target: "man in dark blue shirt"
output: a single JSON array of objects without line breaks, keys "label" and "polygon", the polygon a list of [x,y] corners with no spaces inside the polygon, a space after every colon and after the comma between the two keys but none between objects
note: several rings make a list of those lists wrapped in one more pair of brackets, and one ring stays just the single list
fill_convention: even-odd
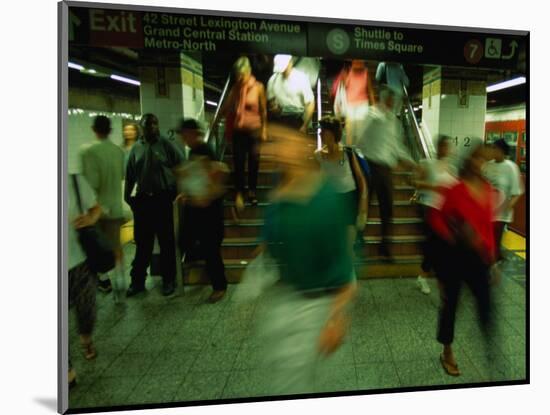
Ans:
[{"label": "man in dark blue shirt", "polygon": [[170,141],[160,135],[158,119],[155,115],[149,113],[143,116],[141,122],[143,134],[131,149],[126,170],[124,197],[132,209],[134,217],[134,239],[136,243],[136,251],[131,272],[131,284],[127,292],[128,298],[145,290],[145,280],[148,267],[150,263],[156,235],[160,248],[161,273],[163,280],[163,295],[167,296],[173,294],[175,290],[176,263],[173,214],[173,204],[176,194],[176,182],[172,169],[182,162],[183,156]]},{"label": "man in dark blue shirt", "polygon": [[211,281],[213,290],[208,302],[214,303],[222,299],[226,292],[227,284],[221,250],[224,233],[223,202],[223,171],[214,167],[215,157],[211,148],[204,142],[201,125],[195,119],[183,119],[177,129],[183,143],[190,148],[189,159],[191,163],[200,161],[206,165],[207,174],[202,181],[200,171],[191,172],[191,177],[187,177],[187,182],[194,181],[195,185],[187,186],[188,190],[179,194],[178,199],[185,203],[180,244],[182,252],[189,253],[197,242],[200,246],[206,263],[206,271]]}]

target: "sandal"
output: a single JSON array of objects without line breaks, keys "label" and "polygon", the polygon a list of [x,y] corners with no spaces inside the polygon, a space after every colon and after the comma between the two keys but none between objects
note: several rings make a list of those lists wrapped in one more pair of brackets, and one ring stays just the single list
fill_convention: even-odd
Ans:
[{"label": "sandal", "polygon": [[84,353],[84,356],[86,360],[93,360],[97,355],[96,349],[92,341],[90,339],[87,343],[82,342],[81,345],[82,349]]},{"label": "sandal", "polygon": [[460,372],[457,364],[453,364],[446,361],[443,355],[444,354],[440,354],[440,361],[442,366],[447,374],[451,376],[459,376]]}]

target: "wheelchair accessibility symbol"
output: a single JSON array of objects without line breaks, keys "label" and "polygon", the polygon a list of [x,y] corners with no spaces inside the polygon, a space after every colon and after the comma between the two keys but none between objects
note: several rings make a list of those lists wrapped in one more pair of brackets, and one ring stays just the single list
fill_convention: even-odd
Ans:
[{"label": "wheelchair accessibility symbol", "polygon": [[487,38],[485,44],[485,57],[491,59],[499,59],[501,58],[502,48],[502,40],[497,38]]}]

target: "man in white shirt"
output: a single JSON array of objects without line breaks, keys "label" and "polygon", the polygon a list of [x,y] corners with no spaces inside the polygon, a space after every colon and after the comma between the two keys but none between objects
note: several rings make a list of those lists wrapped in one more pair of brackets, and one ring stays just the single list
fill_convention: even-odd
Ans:
[{"label": "man in white shirt", "polygon": [[[101,115],[94,118],[92,129],[97,139],[94,143],[83,148],[81,152],[82,173],[97,196],[98,203],[102,206],[103,213],[98,225],[115,249],[115,255],[117,259],[117,265],[115,269],[115,286],[117,297],[123,289],[124,274],[122,252],[120,241],[120,228],[124,221],[124,217],[122,205],[122,185],[124,177],[125,163],[125,154],[121,147],[113,143],[109,138],[111,131],[111,124],[109,118]],[[108,274],[105,279],[100,277],[98,288],[105,292],[109,292],[113,289]]]},{"label": "man in white shirt", "polygon": [[293,128],[298,129],[303,133],[307,133],[307,128],[312,118],[315,107],[315,100],[310,84],[309,78],[302,72],[293,67],[292,57],[289,55],[276,55],[274,59],[274,73],[269,80],[267,86],[267,97],[271,118],[274,121],[279,122]]},{"label": "man in white shirt", "polygon": [[510,148],[504,139],[499,139],[493,143],[494,155],[494,160],[489,161],[484,167],[483,174],[498,192],[497,202],[494,220],[495,234],[495,241],[497,248],[497,260],[502,260],[501,245],[504,227],[513,221],[513,210],[520,197],[524,192],[524,187],[520,175],[520,171],[517,165],[512,161],[505,158],[509,154]]},{"label": "man in white shirt", "polygon": [[393,194],[392,171],[400,161],[414,168],[414,163],[403,147],[403,138],[402,127],[392,110],[394,97],[392,91],[386,88],[381,91],[379,105],[372,107],[365,121],[364,127],[357,144],[357,148],[363,153],[369,164],[371,175],[369,186],[376,193],[379,203],[382,226],[382,242],[380,246],[380,254],[390,260],[392,260],[388,245],[391,234],[391,224],[393,216]]}]

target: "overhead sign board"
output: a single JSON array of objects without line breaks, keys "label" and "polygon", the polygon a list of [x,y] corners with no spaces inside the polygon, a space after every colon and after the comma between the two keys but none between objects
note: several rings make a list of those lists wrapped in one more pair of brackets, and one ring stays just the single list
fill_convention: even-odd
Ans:
[{"label": "overhead sign board", "polygon": [[288,21],[270,19],[197,15],[178,13],[170,13],[71,7],[69,15],[69,35],[71,43],[95,46],[122,46],[140,49],[167,51],[188,51],[244,53],[287,53],[299,56],[326,57],[349,59],[353,58],[408,63],[507,69],[516,67],[520,50],[525,47],[526,36],[499,35],[483,33],[349,24]]}]

